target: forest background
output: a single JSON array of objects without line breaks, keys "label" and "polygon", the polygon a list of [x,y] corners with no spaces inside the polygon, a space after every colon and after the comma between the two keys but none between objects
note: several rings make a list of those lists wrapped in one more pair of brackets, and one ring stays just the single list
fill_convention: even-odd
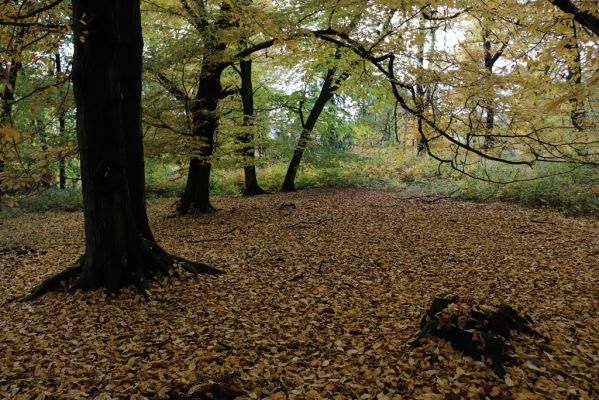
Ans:
[{"label": "forest background", "polygon": [[[591,29],[576,22],[576,13],[568,13],[548,1],[481,2],[313,1],[225,1],[221,2],[156,0],[141,2],[144,39],[143,116],[147,185],[150,196],[181,197],[176,208],[181,213],[211,211],[210,194],[253,194],[318,186],[345,186],[396,189],[414,188],[466,199],[511,201],[535,206],[552,207],[574,214],[598,214],[597,161],[597,40]],[[0,15],[2,117],[0,131],[0,182],[3,218],[26,211],[81,208],[80,177],[75,130],[75,113],[70,76],[72,56],[69,2],[4,1]],[[579,15],[596,16],[596,2],[581,1],[574,4]],[[198,175],[202,194],[190,199],[189,181]]]}]

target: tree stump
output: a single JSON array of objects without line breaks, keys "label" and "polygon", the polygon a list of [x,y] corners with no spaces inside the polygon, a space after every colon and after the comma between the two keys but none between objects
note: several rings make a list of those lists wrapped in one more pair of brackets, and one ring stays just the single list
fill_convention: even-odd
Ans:
[{"label": "tree stump", "polygon": [[533,336],[548,341],[548,339],[533,329],[530,325],[533,321],[527,316],[522,316],[513,308],[504,304],[494,308],[489,312],[483,312],[467,302],[461,302],[458,296],[450,297],[436,297],[429,309],[420,321],[420,330],[412,345],[419,346],[423,337],[432,336],[448,340],[453,347],[461,351],[466,355],[478,360],[491,359],[491,368],[502,379],[505,375],[504,365],[510,361],[510,347],[509,342],[512,330]]}]

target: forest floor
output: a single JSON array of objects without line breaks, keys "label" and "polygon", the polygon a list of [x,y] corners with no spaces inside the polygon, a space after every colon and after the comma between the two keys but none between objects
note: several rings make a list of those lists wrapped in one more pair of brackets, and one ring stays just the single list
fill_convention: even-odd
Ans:
[{"label": "forest floor", "polygon": [[[51,293],[31,303],[6,302],[35,285],[44,277],[72,264],[84,250],[81,212],[60,212],[29,214],[0,222],[0,398],[94,398],[132,398],[211,399],[233,398],[236,391],[241,398],[406,399],[586,399],[599,397],[599,341],[597,335],[599,300],[599,219],[565,217],[560,213],[502,204],[461,202],[409,192],[401,193],[354,189],[322,189],[247,198],[218,196],[212,200],[218,212],[194,217],[168,218],[173,199],[152,200],[149,209],[152,226],[161,244],[170,252],[226,270],[226,276],[193,278],[185,273],[152,283],[150,302],[131,288],[108,300],[103,293]],[[515,361],[500,380],[486,364],[464,356],[441,339],[427,339],[421,348],[408,345],[418,332],[420,318],[437,294],[458,294],[478,304],[506,303],[532,318],[534,329],[551,338],[550,351],[530,336],[516,334],[511,341]]]}]

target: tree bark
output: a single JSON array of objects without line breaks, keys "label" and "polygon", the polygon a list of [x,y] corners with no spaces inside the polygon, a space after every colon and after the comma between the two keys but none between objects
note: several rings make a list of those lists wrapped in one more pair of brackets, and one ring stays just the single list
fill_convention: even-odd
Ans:
[{"label": "tree bark", "polygon": [[[417,61],[420,73],[417,80],[416,87],[416,91],[418,102],[418,112],[423,114],[427,107],[429,98],[428,94],[429,89],[423,82],[423,76],[426,71],[424,64],[424,57],[426,36],[426,22],[423,16],[421,17],[419,23],[419,30],[420,28],[418,46]],[[424,127],[421,116],[419,117],[417,123],[418,128],[417,149],[417,155],[421,155],[428,152],[428,141],[424,132]]]},{"label": "tree bark", "polygon": [[[568,43],[565,47],[573,53],[567,54],[567,60],[568,72],[566,80],[573,83],[576,87],[580,87],[582,80],[581,55],[580,49],[578,43],[578,38],[576,25],[572,24],[573,34],[571,39],[573,43]],[[585,116],[585,110],[580,104],[577,97],[575,96],[570,99],[570,103],[572,108],[570,115],[571,121],[574,127],[579,131],[584,131],[583,124]]]},{"label": "tree bark", "polygon": [[[135,76],[140,53],[135,44],[139,37],[129,38],[125,37],[136,24],[136,10],[140,9],[138,2],[74,0],[73,5],[74,21],[85,21],[85,25],[74,23],[75,47],[73,67],[73,79],[75,99],[77,108],[77,135],[80,151],[85,223],[86,252],[82,260],[82,270],[77,286],[89,290],[105,287],[109,293],[116,293],[121,287],[134,283],[144,291],[148,275],[144,270],[144,258],[150,259],[151,253],[139,234],[133,210],[134,200],[131,196],[129,180],[133,181],[140,159],[130,158],[136,152],[126,148],[135,140],[125,137],[138,135],[137,131],[139,112],[135,113],[136,105],[127,105],[130,101],[137,102],[131,96],[132,87],[122,80],[127,75]],[[134,53],[126,57],[131,62],[130,73],[121,70],[126,66],[122,57],[129,51]],[[127,171],[127,166],[134,166],[130,180]],[[146,268],[150,272],[152,267],[150,263]],[[126,109],[135,114],[125,114]],[[88,30],[88,34],[82,33],[83,29]]]},{"label": "tree bark", "polygon": [[[507,41],[503,43],[499,49],[495,52],[492,51],[491,32],[490,30],[483,27],[483,32],[482,36],[483,40],[484,64],[485,72],[490,79],[493,74],[493,68],[498,59],[501,57],[508,43]],[[489,84],[489,89],[491,93],[486,100],[486,103],[484,107],[486,112],[485,121],[485,141],[483,145],[483,149],[489,149],[493,144],[495,140],[493,133],[495,120],[494,89],[492,84]]]},{"label": "tree bark", "polygon": [[[485,123],[485,141],[483,147],[488,148],[493,145],[494,139],[492,135],[494,127],[494,109],[492,96],[486,99],[486,104],[485,108],[486,112]],[[489,78],[492,76],[494,63],[493,56],[491,49],[490,31],[486,29],[483,29],[483,39],[484,61],[484,67]]]},{"label": "tree bark", "polygon": [[186,214],[205,213],[215,210],[209,199],[210,187],[211,160],[214,148],[214,135],[219,124],[218,104],[223,92],[220,80],[223,70],[230,64],[225,57],[226,44],[220,38],[219,31],[231,27],[230,6],[225,3],[221,3],[221,15],[214,26],[208,26],[206,33],[203,58],[199,82],[196,96],[191,105],[190,110],[192,117],[192,136],[201,140],[199,153],[197,157],[192,157],[190,161],[187,181],[185,190],[177,205],[177,214],[182,215]]},{"label": "tree bark", "polygon": [[253,144],[254,136],[252,129],[254,125],[254,107],[253,96],[252,73],[252,60],[242,60],[240,63],[241,87],[241,95],[243,110],[243,127],[247,129],[244,133],[240,135],[240,140],[242,144],[241,152],[243,156],[245,185],[243,194],[247,196],[257,195],[267,193],[258,185],[255,163],[255,148]]},{"label": "tree bark", "polygon": [[[65,157],[66,156],[62,155],[59,161],[59,189],[65,189],[66,185],[66,166]],[[61,108],[58,113],[59,127],[59,134],[61,139],[65,139],[65,119],[64,112]],[[55,55],[56,75],[57,80],[58,80],[62,71],[60,54],[58,51]]]},{"label": "tree bark", "polygon": [[21,300],[31,300],[50,290],[58,289],[64,280],[70,290],[93,290],[104,287],[109,294],[118,293],[122,287],[133,284],[147,296],[148,281],[157,274],[166,274],[174,261],[183,261],[187,270],[197,273],[221,273],[205,265],[191,263],[165,252],[154,241],[148,226],[145,202],[141,200],[143,193],[143,151],[140,125],[141,83],[141,25],[138,0],[123,2],[116,0],[73,0],[74,42],[73,83],[77,114],[77,137],[80,152],[85,234],[85,252],[76,265],[44,281]]},{"label": "tree bark", "polygon": [[144,239],[155,242],[154,237],[150,229],[146,210],[146,201],[144,163],[143,141],[141,123],[142,64],[143,43],[139,0],[125,2],[120,6],[124,8],[120,20],[120,36],[121,44],[119,54],[119,70],[121,102],[122,128],[124,135],[127,178],[129,195],[134,221],[139,232]]},{"label": "tree bark", "polygon": [[333,67],[328,69],[324,82],[318,97],[310,112],[305,124],[302,120],[302,130],[287,171],[281,190],[283,192],[288,192],[295,191],[295,180],[300,163],[311,134],[317,122],[319,117],[328,101],[332,98],[334,91],[342,81],[347,78],[347,74],[342,74],[335,82],[334,78],[337,68]]},{"label": "tree bark", "polygon": [[198,157],[191,157],[185,190],[178,204],[177,211],[179,215],[199,213],[206,213],[214,210],[209,198],[210,188],[211,159],[214,148],[214,135],[218,125],[219,119],[217,107],[222,91],[220,80],[223,70],[228,65],[218,61],[218,55],[222,56],[223,48],[220,52],[209,55],[203,63],[197,93],[191,107],[193,130],[192,135],[201,140]]}]

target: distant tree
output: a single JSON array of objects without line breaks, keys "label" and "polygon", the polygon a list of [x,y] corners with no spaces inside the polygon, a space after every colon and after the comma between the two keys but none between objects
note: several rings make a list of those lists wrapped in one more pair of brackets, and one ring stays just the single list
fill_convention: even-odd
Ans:
[{"label": "distant tree", "polygon": [[252,77],[252,59],[240,60],[239,72],[241,79],[241,87],[240,92],[242,101],[243,115],[243,125],[246,129],[240,136],[240,141],[242,145],[241,154],[243,158],[244,174],[244,195],[250,196],[267,193],[258,185],[255,162],[255,148],[253,144],[254,135],[252,129],[254,125],[255,116]]},{"label": "distant tree", "polygon": [[[14,159],[22,137],[17,125],[15,116],[18,103],[42,93],[52,86],[58,86],[64,83],[64,79],[59,79],[50,85],[26,82],[24,76],[31,73],[35,66],[45,54],[51,54],[66,32],[66,25],[62,22],[65,16],[66,2],[62,0],[32,1],[7,0],[0,3],[0,197],[1,199],[3,186],[15,187],[20,185],[27,186],[24,182],[14,182],[14,177],[6,179],[14,171],[10,171],[10,156]],[[32,131],[44,132],[41,121],[37,120]],[[29,116],[36,118],[33,113],[29,111]],[[37,140],[43,142],[43,135]]]},{"label": "distant tree", "polygon": [[166,274],[175,262],[181,262],[189,272],[217,274],[222,272],[203,264],[193,263],[167,253],[158,246],[149,227],[146,210],[144,182],[144,165],[141,129],[141,73],[143,44],[141,30],[139,0],[125,2],[118,0],[73,0],[74,44],[73,81],[77,112],[77,135],[80,153],[84,209],[85,239],[85,252],[76,265],[44,281],[22,299],[31,300],[48,291],[59,288],[64,281],[70,291],[105,288],[108,293],[117,293],[123,286],[134,285],[146,295],[149,280],[157,274]]},{"label": "distant tree", "polygon": [[[196,71],[192,72],[198,76],[197,87],[191,96],[173,79],[162,71],[156,71],[156,76],[165,89],[177,100],[185,105],[185,110],[191,123],[188,135],[199,142],[198,150],[191,156],[185,189],[177,204],[177,211],[179,215],[211,212],[214,208],[210,201],[210,181],[215,143],[215,135],[221,119],[219,107],[220,101],[228,96],[238,92],[238,88],[224,88],[221,82],[224,71],[235,62],[245,59],[253,53],[272,46],[276,40],[272,39],[246,46],[243,50],[236,52],[234,46],[244,39],[245,32],[240,32],[236,16],[238,11],[228,2],[220,2],[213,4],[198,0],[181,0],[181,12],[194,30],[202,44],[200,53],[201,61]],[[239,6],[247,5],[248,1],[243,0]]]},{"label": "distant tree", "polygon": [[324,77],[324,81],[317,99],[311,109],[307,119],[304,121],[303,115],[300,104],[300,108],[302,129],[287,170],[281,191],[286,192],[295,191],[295,180],[300,163],[309,140],[319,118],[326,105],[333,96],[335,91],[343,81],[347,78],[347,74],[342,74],[337,77],[337,67],[330,67],[327,71]]}]

